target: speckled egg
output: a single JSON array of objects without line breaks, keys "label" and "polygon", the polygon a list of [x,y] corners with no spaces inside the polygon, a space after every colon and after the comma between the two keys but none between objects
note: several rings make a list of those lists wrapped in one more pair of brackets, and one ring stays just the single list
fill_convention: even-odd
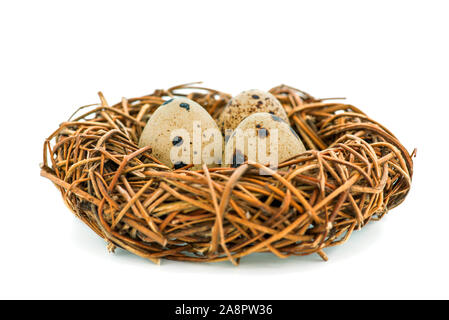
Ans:
[{"label": "speckled egg", "polygon": [[197,103],[187,98],[176,98],[167,101],[163,104],[152,114],[143,131],[139,141],[139,147],[151,146],[152,155],[164,164],[172,168],[178,169],[192,163],[194,164],[193,169],[202,169],[202,163],[206,163],[211,166],[221,163],[222,149],[223,139],[216,123],[205,109]]},{"label": "speckled egg", "polygon": [[223,110],[219,118],[218,123],[223,135],[225,135],[235,129],[240,123],[245,118],[252,114],[262,112],[273,114],[284,120],[285,122],[289,123],[288,117],[281,103],[270,93],[254,89],[252,90],[244,91],[231,99]]},{"label": "speckled egg", "polygon": [[254,161],[265,165],[268,164],[271,166],[279,164],[288,159],[305,151],[306,150],[300,138],[290,125],[282,119],[276,115],[265,113],[256,113],[249,116],[240,123],[228,140],[225,147],[225,160],[224,165],[235,167],[248,160]]}]

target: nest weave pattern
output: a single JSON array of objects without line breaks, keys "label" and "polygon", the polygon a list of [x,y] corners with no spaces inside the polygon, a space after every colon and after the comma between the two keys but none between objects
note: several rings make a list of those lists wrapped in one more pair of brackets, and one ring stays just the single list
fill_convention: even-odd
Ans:
[{"label": "nest weave pattern", "polygon": [[309,150],[281,164],[280,169],[268,176],[259,176],[260,163],[246,163],[236,168],[212,168],[194,171],[183,168],[177,170],[169,169],[151,155],[151,146],[139,149],[137,143],[146,121],[154,110],[170,97],[185,96],[199,103],[216,119],[232,96],[222,92],[190,84],[173,87],[167,90],[156,90],[153,94],[133,99],[124,99],[111,107],[100,92],[101,103],[83,115],[63,123],[45,142],[41,175],[51,180],[59,189],[66,204],[72,212],[107,242],[109,250],[113,251],[117,246],[158,263],[161,258],[186,261],[209,262],[228,260],[237,265],[242,257],[257,252],[270,252],[281,258],[316,253],[327,261],[323,248],[337,245],[346,241],[354,230],[359,229],[372,220],[378,220],[404,200],[410,188],[413,168],[412,157],[391,132],[352,105],[317,99],[299,90],[283,85],[269,90],[284,106],[293,127]]}]

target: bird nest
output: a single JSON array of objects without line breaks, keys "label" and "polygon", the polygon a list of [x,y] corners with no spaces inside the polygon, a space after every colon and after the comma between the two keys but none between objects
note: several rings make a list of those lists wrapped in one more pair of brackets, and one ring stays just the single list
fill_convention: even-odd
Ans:
[{"label": "bird nest", "polygon": [[[232,96],[222,92],[189,84],[162,90],[138,98],[124,99],[111,107],[100,92],[100,104],[89,106],[93,109],[78,117],[73,116],[45,140],[41,175],[51,180],[60,191],[65,202],[72,212],[107,242],[110,252],[119,247],[158,263],[161,258],[180,261],[213,262],[228,260],[237,265],[242,257],[258,252],[270,252],[281,258],[316,253],[327,260],[324,248],[344,243],[356,229],[360,229],[372,220],[378,220],[404,200],[411,186],[414,151],[411,155],[390,131],[354,106],[325,99],[317,99],[302,91],[283,85],[269,90],[283,105],[295,130],[309,150],[279,165],[283,169],[274,172],[258,163],[247,162],[236,168],[206,168],[194,171],[186,167],[175,170],[168,168],[151,155],[151,146],[138,148],[138,139],[150,115],[168,98],[183,96],[198,102],[216,119]],[[259,175],[261,167],[272,175]]]}]

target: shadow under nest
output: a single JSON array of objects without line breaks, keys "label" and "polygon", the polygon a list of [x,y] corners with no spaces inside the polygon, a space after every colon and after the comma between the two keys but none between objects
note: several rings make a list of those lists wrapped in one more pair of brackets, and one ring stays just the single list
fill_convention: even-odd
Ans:
[{"label": "shadow under nest", "polygon": [[410,188],[413,168],[412,157],[391,132],[352,105],[315,98],[299,90],[283,85],[269,90],[283,105],[293,127],[309,150],[281,164],[282,169],[269,176],[259,176],[260,163],[246,163],[236,168],[214,168],[192,171],[187,167],[176,170],[167,168],[151,155],[151,147],[137,148],[138,139],[151,113],[169,97],[185,96],[199,103],[216,119],[232,95],[188,83],[165,90],[157,90],[152,94],[134,99],[124,99],[111,107],[100,92],[101,103],[83,115],[63,123],[45,142],[41,175],[51,180],[61,192],[65,202],[77,217],[108,242],[108,249],[112,251],[118,246],[135,254],[158,263],[161,258],[186,261],[209,262],[228,260],[235,264],[239,264],[240,258],[255,252],[270,252],[281,258],[316,253],[327,261],[323,248],[344,243],[354,230],[362,227],[370,221],[382,218],[388,210],[394,208],[404,200]]}]

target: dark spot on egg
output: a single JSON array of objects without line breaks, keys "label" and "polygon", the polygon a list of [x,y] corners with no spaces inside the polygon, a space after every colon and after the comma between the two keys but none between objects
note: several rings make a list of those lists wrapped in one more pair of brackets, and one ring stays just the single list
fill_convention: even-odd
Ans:
[{"label": "dark spot on egg", "polygon": [[274,115],[274,112],[273,111],[269,111],[270,114]]},{"label": "dark spot on egg", "polygon": [[283,120],[279,117],[273,114],[271,116],[274,121],[281,122],[286,122]]},{"label": "dark spot on egg", "polygon": [[181,161],[177,162],[174,164],[174,169],[176,170],[182,168],[186,166],[186,164]]},{"label": "dark spot on egg", "polygon": [[180,102],[180,107],[186,109],[188,111],[190,111],[190,105],[187,103],[183,103],[185,102],[181,103]]},{"label": "dark spot on egg", "polygon": [[260,97],[258,95],[254,94],[252,96],[253,99],[259,99]]},{"label": "dark spot on egg", "polygon": [[263,101],[259,100],[257,103],[257,107],[261,108],[259,107],[263,105]]},{"label": "dark spot on egg", "polygon": [[161,105],[165,105],[173,101],[173,99],[170,99],[166,101]]},{"label": "dark spot on egg", "polygon": [[239,166],[244,163],[247,159],[247,158],[240,150],[236,149],[234,152],[233,156],[232,161],[231,167],[235,168]]},{"label": "dark spot on egg", "polygon": [[257,130],[258,132],[258,136],[261,138],[265,138],[269,136],[269,131],[267,129],[263,128]]},{"label": "dark spot on egg", "polygon": [[172,144],[175,146],[180,146],[183,144],[183,140],[182,137],[178,136],[177,136],[172,140]]},{"label": "dark spot on egg", "polygon": [[256,124],[256,128],[260,129],[261,128],[261,124]]},{"label": "dark spot on egg", "polygon": [[293,133],[296,138],[300,140],[300,138],[298,134],[296,132],[292,127],[289,127],[291,132]]}]

